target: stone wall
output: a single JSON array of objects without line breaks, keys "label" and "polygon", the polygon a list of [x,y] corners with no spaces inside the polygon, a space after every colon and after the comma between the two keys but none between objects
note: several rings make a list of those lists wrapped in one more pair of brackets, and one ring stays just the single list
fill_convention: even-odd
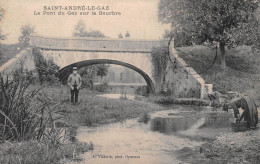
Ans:
[{"label": "stone wall", "polygon": [[[212,84],[206,84],[199,74],[196,73],[193,68],[189,67],[182,58],[180,58],[173,46],[174,45],[173,41],[171,41],[170,48],[170,60],[168,61],[165,76],[165,84],[162,84],[163,81],[161,81],[161,84],[156,86],[163,86],[164,90],[169,90],[173,97],[192,97],[205,99],[207,97],[207,93],[212,92]],[[157,90],[160,88],[156,88]]]}]

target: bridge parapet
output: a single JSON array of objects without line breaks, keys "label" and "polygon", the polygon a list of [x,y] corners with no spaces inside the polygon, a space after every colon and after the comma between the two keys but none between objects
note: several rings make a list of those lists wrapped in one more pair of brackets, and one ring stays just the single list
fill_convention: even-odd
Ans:
[{"label": "bridge parapet", "polygon": [[168,44],[168,39],[156,40],[145,40],[129,39],[99,38],[87,37],[83,38],[73,37],[64,38],[52,37],[41,36],[36,34],[32,34],[31,37],[31,44],[40,48],[54,50],[60,50],[81,51],[92,51],[119,52],[151,52],[152,48],[154,47],[167,46]]}]

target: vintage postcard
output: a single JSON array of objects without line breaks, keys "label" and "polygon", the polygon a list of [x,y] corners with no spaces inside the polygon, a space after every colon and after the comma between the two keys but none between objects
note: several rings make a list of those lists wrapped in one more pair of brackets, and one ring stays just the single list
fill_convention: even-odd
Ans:
[{"label": "vintage postcard", "polygon": [[260,163],[260,131],[258,122],[260,109],[260,13],[259,0],[199,0],[195,1],[187,0],[0,0],[0,163],[45,164],[59,163],[88,164],[128,164],[217,163]]}]

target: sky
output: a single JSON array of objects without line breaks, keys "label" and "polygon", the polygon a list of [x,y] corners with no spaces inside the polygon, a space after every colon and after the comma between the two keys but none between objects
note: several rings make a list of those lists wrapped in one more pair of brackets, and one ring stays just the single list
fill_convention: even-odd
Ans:
[{"label": "sky", "polygon": [[[169,25],[162,24],[158,21],[157,12],[157,5],[160,0],[23,0],[25,1],[17,0],[0,0],[0,5],[4,10],[4,16],[0,23],[3,32],[8,34],[7,40],[1,42],[9,44],[18,42],[18,38],[20,34],[20,29],[22,25],[30,24],[34,26],[37,34],[45,36],[62,37],[71,37],[75,26],[79,20],[83,20],[87,27],[87,31],[94,30],[98,30],[102,32],[107,36],[111,38],[117,38],[119,33],[125,34],[128,30],[132,39],[161,39],[165,29],[169,29]],[[44,6],[80,6],[109,6],[109,11],[121,12],[121,15],[114,16],[108,15],[89,15],[81,16],[78,10],[78,15],[69,15],[64,9],[65,15],[58,15],[59,10],[55,10],[55,15],[43,15]],[[40,12],[42,15],[34,15],[34,12]]]}]

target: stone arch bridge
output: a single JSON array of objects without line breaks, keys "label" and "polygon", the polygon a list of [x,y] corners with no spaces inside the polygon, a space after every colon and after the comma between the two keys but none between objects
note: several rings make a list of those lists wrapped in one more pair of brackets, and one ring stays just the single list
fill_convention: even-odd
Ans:
[{"label": "stone arch bridge", "polygon": [[[124,66],[134,70],[143,76],[146,82],[148,87],[151,92],[159,92],[163,87],[170,91],[174,96],[181,97],[193,97],[204,98],[206,93],[211,91],[212,85],[205,84],[204,80],[178,56],[174,48],[173,40],[171,41],[169,50],[170,50],[170,60],[167,64],[167,71],[165,72],[164,81],[162,78],[154,76],[153,71],[154,67],[152,62],[151,53],[153,47],[168,46],[169,39],[155,40],[145,40],[123,39],[99,38],[58,38],[42,36],[34,34],[31,37],[31,45],[39,48],[44,58],[53,60],[60,68],[60,78],[66,78],[71,71],[73,66],[82,67],[97,64],[115,64]],[[25,51],[20,53],[19,56],[6,63],[3,67],[0,68],[0,72],[11,69],[18,59],[24,60],[25,66],[30,69],[33,69],[32,51],[29,48]]]}]

